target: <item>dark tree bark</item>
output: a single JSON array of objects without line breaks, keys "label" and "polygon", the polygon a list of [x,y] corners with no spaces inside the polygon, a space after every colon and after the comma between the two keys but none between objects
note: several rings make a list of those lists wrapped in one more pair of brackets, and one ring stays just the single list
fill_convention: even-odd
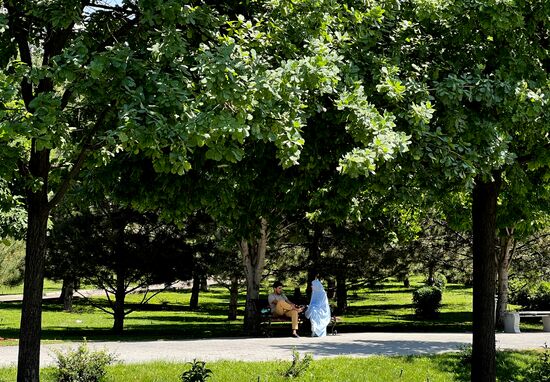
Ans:
[{"label": "dark tree bark", "polygon": [[60,301],[63,305],[63,310],[67,312],[72,312],[73,295],[75,287],[75,283],[74,279],[70,278],[64,278],[63,280],[62,289],[60,297]]},{"label": "dark tree bark", "polygon": [[208,292],[208,279],[206,275],[201,275],[200,278],[200,291],[203,292]]},{"label": "dark tree bark", "polygon": [[329,278],[327,281],[327,295],[328,299],[333,299],[335,296],[336,288],[336,284],[333,278]]},{"label": "dark tree bark", "polygon": [[268,232],[267,221],[261,218],[260,237],[254,241],[242,240],[240,246],[244,264],[247,283],[247,296],[244,319],[244,332],[248,335],[255,335],[259,334],[260,317],[257,311],[258,307],[259,293],[262,275],[265,265]]},{"label": "dark tree bark", "polygon": [[435,271],[435,268],[433,264],[429,264],[428,268],[428,272],[427,285],[432,286],[436,285],[435,284],[435,279],[434,275]]},{"label": "dark tree bark", "polygon": [[473,226],[473,339],[471,382],[496,382],[495,315],[495,300],[494,300],[496,275],[495,250],[497,201],[500,185],[500,177],[497,173],[494,181],[485,181],[479,178],[476,181],[473,192],[472,218]]},{"label": "dark tree bark", "polygon": [[237,316],[238,299],[239,285],[238,281],[238,277],[234,276],[236,277],[232,277],[231,281],[230,290],[230,298],[228,314],[228,320],[236,320]]},{"label": "dark tree bark", "polygon": [[117,277],[116,281],[115,300],[113,308],[114,319],[113,330],[116,334],[122,334],[124,326],[125,310],[126,284],[126,273],[124,269],[118,269],[116,276]]},{"label": "dark tree bark", "polygon": [[309,236],[308,257],[308,261],[309,265],[308,269],[306,293],[306,297],[308,301],[311,297],[312,290],[311,283],[319,274],[319,263],[321,252],[320,247],[320,243],[322,236],[322,229],[317,225],[315,224],[313,234]]},{"label": "dark tree bark", "polygon": [[198,305],[199,297],[201,280],[199,275],[194,274],[193,277],[193,283],[191,292],[190,303],[190,309],[194,310],[198,308]]},{"label": "dark tree bark", "polygon": [[337,304],[337,310],[338,314],[343,314],[347,309],[347,292],[346,277],[343,275],[338,275],[337,278],[336,294]]},{"label": "dark tree bark", "polygon": [[34,141],[33,143],[30,162],[30,174],[36,178],[41,178],[43,182],[41,189],[34,192],[28,190],[27,202],[28,219],[25,264],[24,286],[19,339],[18,369],[17,382],[39,382],[39,373],[42,303],[43,285],[47,230],[47,223],[49,215],[49,208],[47,196],[48,190],[48,177],[50,165],[49,150],[36,151]]}]

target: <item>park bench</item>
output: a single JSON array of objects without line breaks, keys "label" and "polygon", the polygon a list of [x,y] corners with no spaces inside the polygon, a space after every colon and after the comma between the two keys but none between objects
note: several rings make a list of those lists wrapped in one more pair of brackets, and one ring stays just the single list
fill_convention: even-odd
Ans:
[{"label": "park bench", "polygon": [[[273,316],[267,300],[260,300],[255,300],[256,306],[256,311],[259,312],[260,320],[260,330],[262,334],[268,337],[272,337],[273,333],[272,323],[277,322],[291,322],[291,318],[287,317]],[[299,318],[299,324],[300,326],[303,322],[304,317],[301,313],[298,318]]]},{"label": "park bench", "polygon": [[520,333],[519,325],[521,317],[538,317],[542,318],[544,332],[550,332],[550,311],[519,311],[517,312],[506,312],[504,315],[504,331],[507,333]]},{"label": "park bench", "polygon": [[[267,300],[256,300],[256,311],[259,312],[260,320],[260,330],[262,334],[270,338],[273,334],[272,323],[281,322],[291,322],[291,319],[288,317],[273,316]],[[333,335],[337,335],[336,325],[342,321],[340,317],[332,316],[327,332]],[[300,327],[306,319],[302,312],[298,317]]]},{"label": "park bench", "polygon": [[331,316],[331,320],[329,325],[330,327],[330,333],[331,335],[335,335],[337,334],[337,330],[335,329],[337,324],[343,320],[339,317],[337,316]]}]

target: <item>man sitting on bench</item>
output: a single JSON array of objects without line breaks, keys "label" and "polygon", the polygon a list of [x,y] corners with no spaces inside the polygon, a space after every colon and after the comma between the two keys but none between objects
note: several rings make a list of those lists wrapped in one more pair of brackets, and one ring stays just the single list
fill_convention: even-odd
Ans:
[{"label": "man sitting on bench", "polygon": [[268,298],[268,302],[270,306],[272,314],[276,317],[290,317],[292,322],[292,336],[296,338],[300,338],[297,333],[298,327],[298,314],[302,312],[303,308],[299,307],[291,302],[283,293],[283,286],[280,281],[276,281],[273,285],[273,293],[269,294]]}]

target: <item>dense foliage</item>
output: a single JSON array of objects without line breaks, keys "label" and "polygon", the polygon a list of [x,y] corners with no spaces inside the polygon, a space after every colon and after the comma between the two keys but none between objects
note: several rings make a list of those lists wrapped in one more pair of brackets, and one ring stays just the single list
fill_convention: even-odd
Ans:
[{"label": "dense foliage", "polygon": [[442,296],[442,291],[438,287],[430,286],[425,286],[420,288],[413,291],[413,303],[416,315],[422,318],[432,318],[437,316],[441,306]]}]

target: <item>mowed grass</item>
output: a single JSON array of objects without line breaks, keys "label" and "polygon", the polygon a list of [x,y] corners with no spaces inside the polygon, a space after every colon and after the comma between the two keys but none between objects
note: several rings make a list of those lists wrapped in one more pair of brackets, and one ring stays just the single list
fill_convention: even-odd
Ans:
[{"label": "mowed grass", "polygon": [[[21,294],[23,293],[23,285],[9,286],[0,284],[0,295],[4,295]],[[62,285],[61,283],[45,279],[44,282],[44,293],[53,292],[57,292],[61,290]]]},{"label": "mowed grass", "polygon": [[[427,381],[434,382],[469,381],[469,366],[461,361],[460,354],[452,353],[443,355],[429,356],[381,357],[358,358],[344,357],[314,360],[302,376],[294,379],[294,381],[359,382],[423,382]],[[206,367],[212,370],[211,382],[252,382],[263,381],[276,382],[289,381],[283,375],[290,365],[290,360],[274,362],[241,362],[229,361],[207,362]],[[179,382],[181,373],[190,368],[190,364],[180,363],[155,362],[142,364],[126,365],[120,364],[108,367],[107,382]],[[534,352],[498,352],[497,357],[497,370],[498,380],[502,382],[517,382],[526,381],[526,369],[537,357]],[[15,368],[2,368],[0,372],[0,381],[15,381]],[[54,381],[54,368],[46,368],[41,370],[41,380],[46,382]]]},{"label": "mowed grass", "polygon": [[[208,292],[201,292],[199,300],[199,309],[193,310],[189,309],[190,289],[163,292],[157,295],[147,305],[138,305],[144,296],[140,294],[129,295],[126,300],[128,309],[136,309],[125,318],[125,333],[121,336],[115,336],[111,331],[113,320],[112,316],[91,305],[84,299],[75,299],[73,313],[63,312],[60,303],[54,300],[44,301],[43,323],[43,340],[52,341],[80,340],[85,337],[91,340],[123,340],[204,338],[236,336],[242,335],[242,321],[245,296],[241,294],[238,320],[227,321],[227,310],[230,296],[226,288],[212,286]],[[443,304],[439,318],[431,320],[422,320],[415,317],[412,302],[412,291],[422,285],[422,279],[418,277],[411,280],[411,287],[407,288],[397,281],[389,281],[374,288],[367,288],[349,293],[349,306],[347,312],[341,316],[342,321],[336,329],[340,332],[373,331],[421,331],[458,332],[471,331],[471,311],[472,289],[459,285],[449,284],[443,294]],[[21,302],[5,302],[0,304],[0,336],[5,340],[0,340],[0,345],[14,345],[18,336]],[[543,330],[541,320],[528,321],[522,320],[521,329],[525,331],[534,330]],[[288,335],[288,323],[275,324],[275,335]],[[106,297],[93,297],[94,304],[107,308]],[[266,286],[261,294],[265,297],[270,290]]]},{"label": "mowed grass", "polygon": [[415,317],[414,307],[412,303],[412,294],[414,290],[424,285],[421,277],[411,278],[410,288],[403,287],[403,283],[391,280],[375,288],[369,288],[350,294],[347,311],[345,317],[345,322],[350,330],[384,330],[413,331],[471,331],[472,319],[472,288],[453,284],[447,286],[443,294],[442,307],[438,318],[431,320],[422,320]]}]

